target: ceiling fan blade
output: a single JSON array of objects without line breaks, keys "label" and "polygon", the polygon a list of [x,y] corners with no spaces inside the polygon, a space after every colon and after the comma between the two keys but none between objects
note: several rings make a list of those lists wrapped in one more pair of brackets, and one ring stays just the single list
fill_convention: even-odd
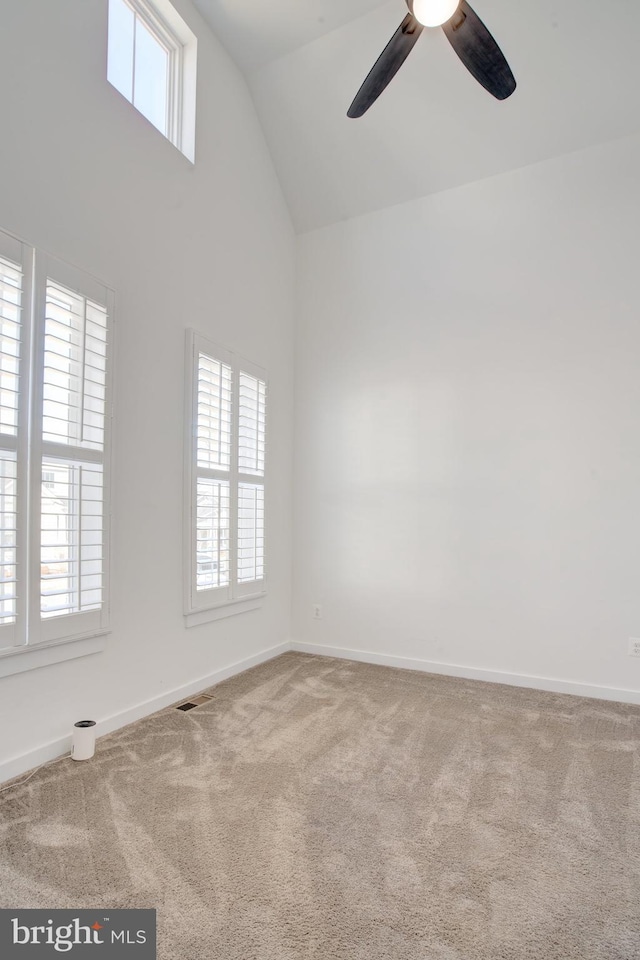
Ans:
[{"label": "ceiling fan blade", "polygon": [[362,116],[381,94],[407,58],[423,29],[422,25],[409,13],[402,22],[400,26],[387,45],[362,84],[347,113],[348,118],[357,118]]},{"label": "ceiling fan blade", "polygon": [[495,97],[499,100],[507,99],[516,89],[516,82],[512,72],[505,58],[495,40],[484,24],[466,1],[462,0],[453,17],[441,27],[458,56],[477,81]]}]

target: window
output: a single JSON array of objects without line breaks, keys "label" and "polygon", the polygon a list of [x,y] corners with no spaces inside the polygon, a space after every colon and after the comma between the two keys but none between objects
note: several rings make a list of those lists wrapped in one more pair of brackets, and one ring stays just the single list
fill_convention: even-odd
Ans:
[{"label": "window", "polygon": [[[103,285],[75,269],[33,249],[6,234],[0,232],[0,675],[96,650],[100,645],[78,643],[105,634],[108,624],[108,506],[110,430],[109,355],[114,294]],[[17,666],[13,654],[27,654]],[[75,644],[74,650],[60,648],[65,644]]]},{"label": "window", "polygon": [[167,0],[109,0],[109,13],[107,79],[128,101],[193,162],[195,146],[195,119],[196,37]]},{"label": "window", "polygon": [[186,477],[187,489],[185,588],[188,623],[195,623],[254,607],[265,592],[265,502],[264,497],[265,467],[266,378],[262,370],[191,332],[188,336]]}]

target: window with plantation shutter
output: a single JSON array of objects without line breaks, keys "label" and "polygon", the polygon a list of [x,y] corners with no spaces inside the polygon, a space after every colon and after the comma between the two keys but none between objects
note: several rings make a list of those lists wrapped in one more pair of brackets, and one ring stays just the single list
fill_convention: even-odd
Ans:
[{"label": "window with plantation shutter", "polygon": [[16,628],[18,591],[17,574],[18,551],[17,474],[19,413],[21,406],[21,374],[23,290],[23,257],[22,244],[4,235],[0,241],[0,648],[14,646],[19,638]]},{"label": "window with plantation shutter", "polygon": [[196,443],[197,470],[196,509],[196,591],[204,591],[228,587],[230,583],[230,489],[232,410],[232,372],[230,366],[203,354],[199,354],[197,372],[197,420]]},{"label": "window with plantation shutter", "polygon": [[48,278],[45,297],[43,385],[42,406],[42,476],[53,477],[53,482],[43,482],[41,500],[41,614],[44,619],[101,610],[104,586],[104,469],[106,402],[107,310],[105,305]]},{"label": "window with plantation shutter", "polygon": [[264,482],[265,478],[266,374],[248,362],[212,344],[193,332],[188,332],[187,377],[185,561],[185,611],[190,624],[252,608],[265,592]]},{"label": "window with plantation shutter", "polygon": [[[101,645],[92,640],[105,634],[108,626],[108,565],[109,531],[110,376],[109,363],[113,294],[108,288],[74,268],[37,251],[0,232],[0,675],[90,652]],[[18,666],[14,654],[25,654]]]}]

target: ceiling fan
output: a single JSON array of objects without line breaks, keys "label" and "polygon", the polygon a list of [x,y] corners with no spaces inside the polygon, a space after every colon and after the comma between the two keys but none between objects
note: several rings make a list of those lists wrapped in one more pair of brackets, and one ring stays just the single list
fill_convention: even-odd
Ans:
[{"label": "ceiling fan", "polygon": [[457,55],[477,81],[499,100],[504,100],[512,94],[516,87],[516,82],[509,65],[493,37],[466,0],[406,0],[408,13],[374,65],[355,97],[346,116],[353,118],[361,117],[371,106],[380,95],[405,61],[425,27],[441,27]]}]

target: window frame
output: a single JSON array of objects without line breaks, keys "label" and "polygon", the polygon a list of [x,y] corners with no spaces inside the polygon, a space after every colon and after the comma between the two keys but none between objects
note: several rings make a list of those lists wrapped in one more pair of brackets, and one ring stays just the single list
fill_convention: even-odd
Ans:
[{"label": "window frame", "polygon": [[[138,113],[193,163],[195,162],[195,129],[197,50],[197,38],[169,0],[120,0],[133,11],[134,18],[139,18],[152,36],[168,54],[167,81],[166,133],[158,128],[135,103],[135,23],[133,61],[132,100],[109,80],[107,53],[107,81]],[[110,26],[108,22],[107,33],[107,46],[109,42]]]},{"label": "window frame", "polygon": [[[0,256],[6,256],[10,244],[21,251],[23,276],[19,402],[17,444],[17,566],[27,573],[18,577],[16,618],[12,625],[0,625],[0,677],[102,650],[110,628],[112,493],[113,366],[115,333],[115,295],[113,289],[91,275],[22,241],[0,229]],[[93,300],[105,307],[107,346],[105,384],[104,439],[103,450],[98,454],[83,449],[81,457],[103,464],[103,510],[102,519],[103,567],[103,597],[101,609],[44,618],[41,614],[41,511],[43,453],[52,446],[43,440],[43,414],[46,288],[49,281],[62,285],[83,298]],[[72,460],[71,453],[82,448],[70,446],[65,459]],[[11,631],[14,643],[4,642]]]},{"label": "window frame", "polygon": [[[166,51],[168,56],[167,77],[166,137],[175,145],[179,144],[180,138],[182,106],[181,99],[181,79],[183,67],[183,46],[179,39],[164,21],[154,4],[141,0],[123,0],[133,11],[135,16],[141,20],[157,43]],[[135,69],[134,72],[132,93],[134,98],[130,103],[141,113],[135,102]]]},{"label": "window frame", "polygon": [[[242,356],[220,346],[194,330],[189,328],[186,333],[185,370],[185,393],[184,548],[183,568],[184,572],[184,611],[187,627],[259,608],[267,592],[267,572],[266,557],[263,561],[263,577],[257,580],[240,583],[237,574],[238,534],[238,492],[240,484],[245,483],[261,486],[264,490],[265,504],[263,534],[265,544],[267,539],[266,497],[268,468],[265,442],[265,467],[262,475],[248,474],[240,470],[238,460],[239,436],[239,376],[242,372],[263,382],[268,397],[268,378],[265,370]],[[197,591],[197,483],[200,475],[197,461],[198,423],[198,366],[201,353],[230,367],[232,372],[231,448],[230,467],[228,472],[229,494],[231,573],[229,585]],[[227,471],[210,471],[221,474]]]}]

